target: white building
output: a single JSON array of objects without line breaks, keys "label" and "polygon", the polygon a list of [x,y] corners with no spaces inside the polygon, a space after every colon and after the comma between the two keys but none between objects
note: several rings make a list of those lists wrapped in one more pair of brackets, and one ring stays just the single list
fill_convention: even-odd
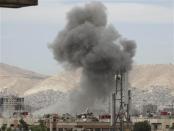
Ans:
[{"label": "white building", "polygon": [[15,114],[16,113],[20,113],[24,111],[24,98],[17,97],[17,96],[10,95],[8,96],[4,96],[0,98],[0,109],[2,114],[6,116],[11,116]]}]

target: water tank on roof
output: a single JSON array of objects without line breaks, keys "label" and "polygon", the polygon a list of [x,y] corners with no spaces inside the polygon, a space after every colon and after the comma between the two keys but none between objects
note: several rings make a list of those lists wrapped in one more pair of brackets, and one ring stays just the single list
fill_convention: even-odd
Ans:
[{"label": "water tank on roof", "polygon": [[29,6],[33,6],[38,5],[38,0],[0,0],[0,7],[13,8],[17,8]]}]

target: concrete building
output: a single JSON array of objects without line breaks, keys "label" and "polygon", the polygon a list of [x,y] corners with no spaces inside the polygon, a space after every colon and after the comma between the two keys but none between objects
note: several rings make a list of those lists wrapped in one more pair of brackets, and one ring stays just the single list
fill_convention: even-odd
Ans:
[{"label": "concrete building", "polygon": [[10,95],[8,96],[4,96],[0,98],[0,109],[2,114],[6,116],[11,116],[15,113],[19,113],[24,112],[24,98],[17,97],[17,96]]},{"label": "concrete building", "polygon": [[14,125],[15,128],[17,128],[20,123],[19,121],[22,119],[29,125],[38,125],[39,124],[38,120],[39,122],[39,118],[31,117],[26,117],[20,118],[22,117],[18,117],[14,118],[16,117],[12,117],[10,118],[0,118],[0,126],[1,128],[3,124],[6,124],[8,128],[9,127],[11,126],[9,125]]},{"label": "concrete building", "polygon": [[172,107],[170,108],[164,108],[163,111],[166,112],[170,113],[170,114],[174,115],[174,108]]},{"label": "concrete building", "polygon": [[18,8],[22,7],[31,6],[38,5],[38,0],[0,0],[0,7],[13,8]]},{"label": "concrete building", "polygon": [[171,118],[146,118],[142,117],[144,118],[132,118],[133,123],[147,121],[150,123],[152,131],[174,131],[174,130],[170,129],[170,127],[174,126],[174,117],[173,119]]},{"label": "concrete building", "polygon": [[[112,127],[109,122],[81,122],[67,123],[63,123],[59,122],[61,123],[57,123],[56,127],[56,131],[108,131],[115,130],[112,128],[116,128],[114,129],[119,130],[119,128],[120,128],[118,123],[114,126],[116,127]],[[131,131],[132,127],[132,125],[127,123],[124,123],[124,131]]]},{"label": "concrete building", "polygon": [[157,105],[147,104],[149,105],[143,105],[143,115],[146,116],[152,114],[156,114],[157,112]]},{"label": "concrete building", "polygon": [[[48,116],[44,118],[45,124],[49,131],[111,131],[115,128],[117,131],[120,127],[119,128],[120,124],[118,123],[115,124],[115,127],[111,126],[110,120],[109,122],[100,121],[99,119],[97,119],[86,117],[86,119],[83,117],[81,117],[81,119],[70,116],[65,120],[64,117],[62,120],[62,116],[57,115],[55,114],[51,114],[53,115],[48,115]],[[130,123],[124,122],[124,131],[132,131],[132,123]]]}]

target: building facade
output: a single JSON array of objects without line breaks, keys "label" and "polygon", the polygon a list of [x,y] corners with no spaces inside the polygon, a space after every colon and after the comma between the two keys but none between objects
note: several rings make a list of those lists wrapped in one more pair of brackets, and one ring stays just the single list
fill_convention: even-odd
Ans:
[{"label": "building facade", "polygon": [[1,114],[9,116],[15,115],[13,114],[18,113],[24,112],[24,98],[17,97],[17,96],[10,95],[8,96],[4,96],[0,98],[0,108]]},{"label": "building facade", "polygon": [[152,114],[156,114],[157,112],[157,105],[149,104],[147,105],[143,105],[143,115],[146,116]]},{"label": "building facade", "polygon": [[[106,122],[91,118],[82,119],[70,117],[69,116],[66,120],[61,118],[63,117],[58,115],[54,114],[53,115],[49,115],[49,116],[44,118],[45,124],[49,131],[114,131],[114,130],[116,131],[120,129],[120,124],[118,123],[117,122],[113,128],[113,125],[112,127],[110,122]],[[132,123],[124,122],[124,131],[132,131],[133,125],[132,127]]]},{"label": "building facade", "polygon": [[171,127],[174,127],[174,118],[146,118],[142,117],[144,118],[132,118],[133,123],[147,121],[150,123],[152,131],[174,131],[174,129],[171,129]]}]

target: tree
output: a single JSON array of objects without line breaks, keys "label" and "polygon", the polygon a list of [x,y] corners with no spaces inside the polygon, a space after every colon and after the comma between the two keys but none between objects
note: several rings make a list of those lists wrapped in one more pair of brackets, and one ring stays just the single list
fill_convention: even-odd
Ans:
[{"label": "tree", "polygon": [[149,123],[147,122],[149,121],[145,121],[143,122],[138,122],[134,124],[133,131],[151,131],[151,127]]},{"label": "tree", "polygon": [[39,125],[32,125],[31,128],[32,131],[47,131],[47,129],[45,125],[44,126],[44,121],[43,120],[39,120]]},{"label": "tree", "polygon": [[174,125],[173,124],[170,128],[170,129],[174,129]]},{"label": "tree", "polygon": [[39,120],[39,125],[41,129],[41,131],[47,131],[47,129],[45,125],[43,120]]},{"label": "tree", "polygon": [[30,127],[31,131],[41,131],[38,125],[33,125]]},{"label": "tree", "polygon": [[4,131],[7,129],[7,124],[3,124],[1,127],[1,130]]},{"label": "tree", "polygon": [[20,130],[26,131],[30,130],[28,128],[28,124],[22,119],[19,120],[20,124]]},{"label": "tree", "polygon": [[8,129],[7,127],[7,131],[11,131],[13,130],[9,127]]}]

